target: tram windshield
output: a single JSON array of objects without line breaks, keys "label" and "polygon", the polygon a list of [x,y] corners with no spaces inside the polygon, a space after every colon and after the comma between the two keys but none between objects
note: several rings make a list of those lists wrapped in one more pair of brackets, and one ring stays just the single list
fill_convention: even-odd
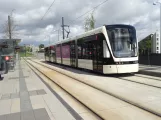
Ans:
[{"label": "tram windshield", "polygon": [[110,42],[114,56],[118,58],[127,57],[133,57],[137,56],[137,47],[136,32],[134,28],[135,27],[129,26],[124,26],[118,25],[120,26],[115,25],[113,26],[107,26],[107,31]]}]

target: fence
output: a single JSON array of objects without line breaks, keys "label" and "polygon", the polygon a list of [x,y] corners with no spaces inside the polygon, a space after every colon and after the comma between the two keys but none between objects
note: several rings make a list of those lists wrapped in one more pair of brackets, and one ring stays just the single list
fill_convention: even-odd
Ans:
[{"label": "fence", "polygon": [[140,55],[139,58],[139,64],[152,65],[156,65],[161,66],[161,54],[148,54],[150,55],[147,54],[145,55]]}]

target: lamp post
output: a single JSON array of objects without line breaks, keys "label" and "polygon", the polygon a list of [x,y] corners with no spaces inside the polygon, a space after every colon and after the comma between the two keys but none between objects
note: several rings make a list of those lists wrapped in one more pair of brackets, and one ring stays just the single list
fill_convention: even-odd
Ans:
[{"label": "lamp post", "polygon": [[[153,5],[155,5],[159,4],[160,6],[160,49],[161,47],[161,2],[157,1],[158,2],[154,2]],[[160,51],[161,53],[161,50]]]}]

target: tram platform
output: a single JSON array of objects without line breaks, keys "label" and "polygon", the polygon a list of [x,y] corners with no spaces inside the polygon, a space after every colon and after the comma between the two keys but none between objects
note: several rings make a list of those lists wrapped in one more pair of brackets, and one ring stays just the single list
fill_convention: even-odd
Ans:
[{"label": "tram platform", "polygon": [[70,109],[66,102],[62,100],[60,96],[53,91],[47,86],[45,84],[29,67],[23,60],[18,60],[16,64],[15,70],[11,71],[10,70],[8,74],[1,76],[4,77],[0,82],[0,120],[75,120],[79,118],[79,115],[71,110]]},{"label": "tram platform", "polygon": [[152,76],[161,77],[161,66],[149,65],[144,65],[140,64],[139,67],[139,73]]}]

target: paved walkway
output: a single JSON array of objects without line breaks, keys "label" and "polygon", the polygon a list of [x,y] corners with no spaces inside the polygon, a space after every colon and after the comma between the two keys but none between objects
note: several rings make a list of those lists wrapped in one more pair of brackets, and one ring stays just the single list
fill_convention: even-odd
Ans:
[{"label": "paved walkway", "polygon": [[19,63],[18,61],[16,65],[15,71],[10,71],[8,74],[4,75],[4,79],[0,81],[0,120],[81,120],[81,118],[77,113],[73,112],[70,112],[73,110],[55,93],[50,91],[49,89],[41,80],[27,65],[22,59]]},{"label": "paved walkway", "polygon": [[161,77],[161,66],[157,66],[151,65],[153,66],[149,65],[141,65],[140,63],[139,68],[139,72],[142,74],[151,75],[152,76]]}]

